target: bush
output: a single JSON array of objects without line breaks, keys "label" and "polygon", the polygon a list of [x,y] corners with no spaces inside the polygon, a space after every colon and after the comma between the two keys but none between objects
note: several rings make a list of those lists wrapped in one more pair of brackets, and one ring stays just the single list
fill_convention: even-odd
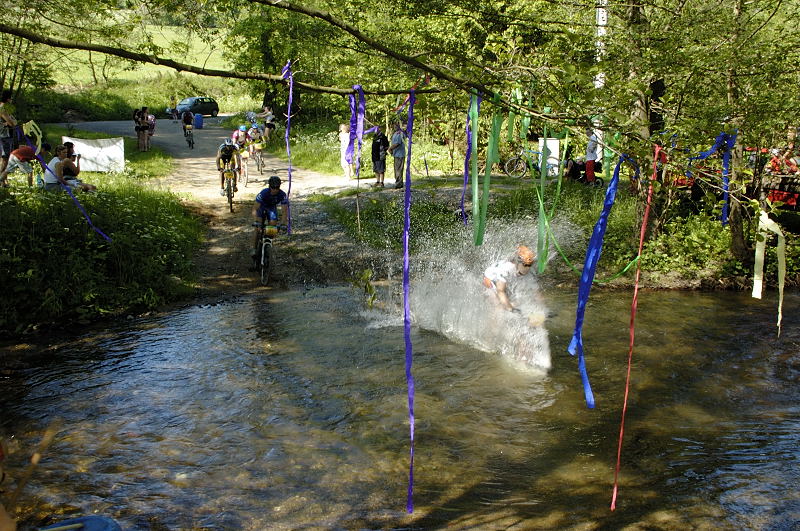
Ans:
[{"label": "bush", "polygon": [[96,227],[111,238],[110,243],[91,228],[68,194],[33,190],[19,185],[0,191],[0,271],[8,288],[0,294],[0,334],[19,333],[38,323],[57,321],[88,320],[107,313],[155,307],[186,293],[193,275],[192,258],[201,241],[202,225],[198,220],[187,214],[176,196],[170,193],[146,189],[124,176],[113,175],[97,181],[100,192],[76,196]]}]

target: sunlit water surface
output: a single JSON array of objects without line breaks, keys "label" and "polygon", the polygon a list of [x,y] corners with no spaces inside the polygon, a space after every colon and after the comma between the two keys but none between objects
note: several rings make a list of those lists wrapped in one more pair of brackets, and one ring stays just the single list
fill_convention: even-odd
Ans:
[{"label": "sunlit water surface", "polygon": [[405,514],[409,466],[409,424],[402,320],[395,312],[366,311],[357,293],[348,288],[319,288],[186,308],[166,315],[131,321],[107,332],[91,334],[47,351],[25,354],[29,367],[0,375],[0,431],[11,438],[8,469],[17,478],[46,426],[58,417],[64,425],[25,489],[21,511],[24,522],[35,523],[50,513],[103,514],[114,517],[127,529],[625,529],[797,529],[800,518],[800,407],[797,294],[786,296],[782,337],[775,337],[775,294],[759,302],[743,294],[641,293],[617,511],[609,511],[627,359],[630,293],[594,291],[588,309],[583,341],[598,408],[586,409],[575,359],[565,353],[574,325],[575,293],[550,289],[541,293],[547,310],[546,338],[553,360],[549,372],[526,370],[498,350],[481,350],[468,339],[412,328],[416,409],[413,514]]}]

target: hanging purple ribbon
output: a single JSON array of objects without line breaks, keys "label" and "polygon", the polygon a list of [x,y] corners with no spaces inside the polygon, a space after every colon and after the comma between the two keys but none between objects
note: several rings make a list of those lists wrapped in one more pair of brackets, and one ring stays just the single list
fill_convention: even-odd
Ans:
[{"label": "hanging purple ribbon", "polygon": [[708,151],[702,152],[697,156],[689,158],[689,164],[685,174],[688,179],[692,178],[691,165],[693,160],[705,160],[721,148],[724,148],[723,159],[723,172],[722,176],[723,192],[723,206],[721,218],[722,225],[727,225],[728,221],[729,205],[729,185],[730,163],[731,153],[737,138],[738,132],[731,134],[723,132],[717,136],[713,145]]},{"label": "hanging purple ribbon", "polygon": [[[111,244],[113,240],[102,231],[94,225],[89,215],[78,199],[74,195],[70,189],[70,187],[59,182],[64,190],[67,192],[76,206],[82,214],[88,224],[93,230]],[[50,168],[39,153],[36,153],[36,157],[45,172],[49,172],[55,176],[55,173]],[[23,137],[27,145],[36,152],[36,149],[30,138],[17,130],[18,140],[18,144],[20,138]]]},{"label": "hanging purple ribbon", "polygon": [[350,117],[349,138],[349,142],[345,152],[345,161],[349,164],[353,163],[354,146],[355,142],[357,126],[357,103],[355,94],[352,93],[348,95],[350,111],[351,113]]},{"label": "hanging purple ribbon", "polygon": [[415,91],[411,90],[409,94],[409,106],[407,127],[408,139],[408,145],[404,197],[403,259],[403,285],[404,309],[405,366],[408,392],[408,399],[410,434],[410,457],[409,478],[407,498],[407,513],[413,513],[413,476],[414,454],[414,392],[415,388],[414,379],[411,371],[413,358],[413,352],[411,338],[411,322],[409,300],[409,238],[411,194],[411,158],[413,123],[414,119],[413,112],[415,101]]},{"label": "hanging purple ribbon", "polygon": [[[462,194],[460,203],[462,218],[462,220],[465,226],[467,225],[467,218],[465,210],[465,197],[470,175],[470,166],[472,151],[472,141],[471,110],[474,104],[479,111],[481,100],[481,96],[471,95],[470,98],[470,105],[467,112],[465,132],[466,134],[466,152],[465,156],[463,180]],[[477,97],[477,102],[472,99]]]},{"label": "hanging purple ribbon", "polygon": [[[360,167],[364,130],[365,111],[366,103],[364,93],[361,85],[353,85],[353,89],[358,92],[358,100],[356,122],[355,134],[358,144],[358,149],[355,162],[356,164],[356,179],[358,179],[360,175]],[[353,130],[351,125],[351,147],[353,142]]]},{"label": "hanging purple ribbon", "polygon": [[619,159],[612,178],[607,189],[603,209],[594,228],[587,251],[578,292],[575,329],[568,351],[572,355],[578,354],[579,370],[583,385],[585,398],[588,408],[595,408],[595,403],[586,368],[583,348],[582,331],[586,306],[595,274],[596,267],[600,257],[609,214],[613,206],[618,185],[620,166],[627,157],[623,154]]},{"label": "hanging purple ribbon", "polygon": [[289,89],[287,109],[287,123],[285,133],[285,141],[288,163],[287,172],[288,178],[287,201],[287,234],[291,234],[291,207],[289,198],[291,193],[292,177],[291,151],[289,139],[291,126],[291,118],[292,114],[291,110],[293,101],[293,75],[291,69],[291,61],[288,61],[282,70],[282,79],[289,79]]}]

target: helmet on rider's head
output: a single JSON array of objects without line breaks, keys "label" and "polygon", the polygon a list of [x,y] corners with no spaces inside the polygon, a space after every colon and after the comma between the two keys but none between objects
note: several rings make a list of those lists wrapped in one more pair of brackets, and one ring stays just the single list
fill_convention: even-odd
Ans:
[{"label": "helmet on rider's head", "polygon": [[269,188],[275,189],[279,189],[281,185],[282,182],[280,178],[276,175],[274,175],[269,178],[268,182]]},{"label": "helmet on rider's head", "polygon": [[256,122],[252,122],[251,125],[252,128],[258,128],[258,124]]},{"label": "helmet on rider's head", "polygon": [[238,131],[246,132],[247,130],[247,126],[245,125],[240,125],[238,129],[240,130]]},{"label": "helmet on rider's head", "polygon": [[526,246],[522,245],[517,245],[517,256],[520,261],[523,265],[528,266],[532,265],[535,259],[535,253]]},{"label": "helmet on rider's head", "polygon": [[233,146],[233,140],[229,138],[227,138],[226,140],[225,138],[224,145],[227,146]]}]

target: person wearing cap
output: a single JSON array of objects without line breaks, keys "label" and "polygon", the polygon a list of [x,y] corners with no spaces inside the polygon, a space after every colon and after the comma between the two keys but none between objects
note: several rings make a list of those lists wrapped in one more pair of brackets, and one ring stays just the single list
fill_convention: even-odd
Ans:
[{"label": "person wearing cap", "polygon": [[238,155],[236,147],[232,139],[226,139],[218,148],[216,160],[216,165],[218,169],[220,177],[220,195],[225,196],[225,181],[224,168],[226,164],[233,172],[233,191],[238,192],[237,182],[237,178],[240,165],[240,159]]},{"label": "person wearing cap", "polygon": [[260,230],[264,224],[275,226],[280,225],[286,225],[287,217],[288,196],[281,188],[282,181],[278,176],[274,175],[268,179],[268,187],[263,189],[257,194],[252,212],[254,220],[253,225],[256,229],[255,230],[253,246],[251,250],[251,257],[255,258],[257,252],[260,236]]},{"label": "person wearing cap", "polygon": [[27,175],[28,186],[32,188],[33,182],[33,171],[30,162],[36,160],[36,152],[31,146],[23,145],[10,152],[8,163],[6,167],[0,174],[0,187],[8,187],[7,177],[9,173],[18,168]]},{"label": "person wearing cap", "polygon": [[523,245],[519,245],[515,254],[511,259],[497,261],[491,265],[484,271],[483,280],[483,285],[494,295],[496,302],[505,309],[509,311],[520,311],[513,306],[509,298],[507,288],[510,283],[529,273],[532,266],[536,258],[534,253],[527,247]]}]

